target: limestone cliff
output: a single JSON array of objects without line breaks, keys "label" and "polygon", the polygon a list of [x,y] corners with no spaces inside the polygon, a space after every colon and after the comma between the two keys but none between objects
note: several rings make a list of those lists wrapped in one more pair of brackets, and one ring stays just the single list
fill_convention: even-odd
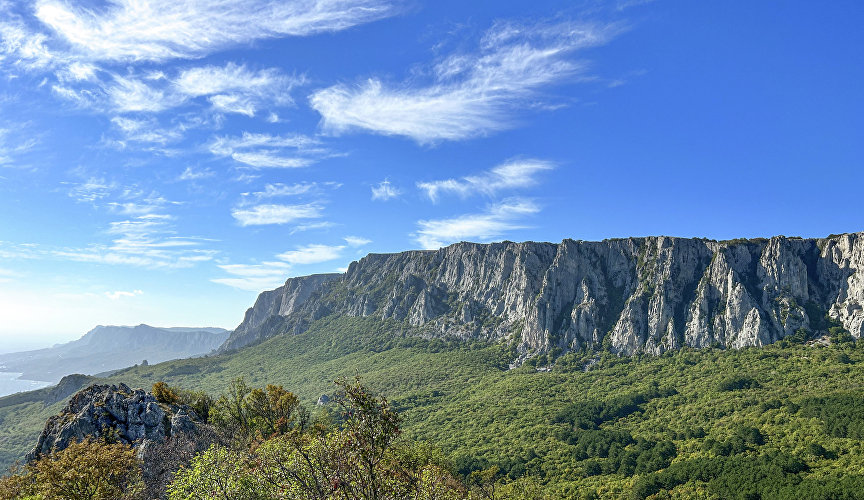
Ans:
[{"label": "limestone cliff", "polygon": [[[244,320],[220,348],[222,350],[240,347],[260,341],[281,332],[273,330],[273,319],[292,315],[301,311],[307,299],[328,282],[339,279],[342,275],[338,274],[319,274],[288,279],[285,285],[274,290],[261,293],[253,306],[247,310]],[[281,325],[281,321],[276,322]]]},{"label": "limestone cliff", "polygon": [[714,345],[732,348],[769,344],[802,329],[815,333],[833,326],[844,328],[860,339],[864,324],[864,232],[817,239],[775,237],[768,239],[721,241],[664,237],[615,239],[598,242],[566,240],[560,243],[510,242],[487,244],[459,243],[434,251],[411,251],[393,254],[371,254],[349,266],[347,273],[290,278],[283,287],[262,294],[221,349],[238,348],[280,334],[301,334],[311,322],[326,315],[372,316],[406,323],[420,335],[514,341],[521,358],[540,353],[558,354],[601,342],[617,354],[658,353],[684,346],[703,347]]}]

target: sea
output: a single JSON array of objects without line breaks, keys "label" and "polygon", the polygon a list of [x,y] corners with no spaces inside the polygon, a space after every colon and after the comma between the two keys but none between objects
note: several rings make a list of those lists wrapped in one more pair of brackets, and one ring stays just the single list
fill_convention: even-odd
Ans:
[{"label": "sea", "polygon": [[18,379],[23,373],[0,372],[0,397],[19,392],[28,391],[43,388],[52,385],[50,382],[26,380]]}]

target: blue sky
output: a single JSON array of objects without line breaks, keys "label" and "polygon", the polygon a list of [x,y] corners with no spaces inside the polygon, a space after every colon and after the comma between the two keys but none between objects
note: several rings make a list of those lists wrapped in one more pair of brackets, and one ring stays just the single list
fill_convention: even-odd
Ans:
[{"label": "blue sky", "polygon": [[439,247],[457,241],[596,239],[651,235],[722,238],[786,235],[815,236],[862,230],[864,31],[862,2],[523,1],[319,0],[298,1],[44,0],[0,3],[0,352],[75,338],[97,324],[236,326],[259,291],[277,287],[286,277],[338,270],[367,253]]}]

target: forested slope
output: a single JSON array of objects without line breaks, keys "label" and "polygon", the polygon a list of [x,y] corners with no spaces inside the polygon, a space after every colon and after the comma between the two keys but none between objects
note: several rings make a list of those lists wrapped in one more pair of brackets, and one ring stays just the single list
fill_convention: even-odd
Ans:
[{"label": "forested slope", "polygon": [[[761,348],[681,350],[658,356],[619,357],[605,352],[582,351],[564,356],[547,368],[544,358],[534,358],[519,369],[506,369],[514,354],[511,346],[413,337],[405,324],[345,317],[320,319],[303,335],[276,337],[233,354],[127,369],[109,380],[147,388],[157,380],[218,395],[232,379],[241,376],[253,387],[274,383],[295,391],[310,408],[321,394],[332,392],[336,377],[362,375],[364,384],[388,397],[405,418],[405,436],[439,447],[460,475],[497,465],[502,489],[541,491],[556,499],[577,496],[609,498],[638,497],[669,489],[686,498],[701,492],[717,498],[744,498],[748,492],[767,498],[783,498],[790,491],[811,491],[814,498],[857,498],[863,490],[864,437],[864,350],[845,335],[838,335],[831,346],[797,344],[789,341]],[[0,407],[0,418],[25,418],[32,402]]]}]

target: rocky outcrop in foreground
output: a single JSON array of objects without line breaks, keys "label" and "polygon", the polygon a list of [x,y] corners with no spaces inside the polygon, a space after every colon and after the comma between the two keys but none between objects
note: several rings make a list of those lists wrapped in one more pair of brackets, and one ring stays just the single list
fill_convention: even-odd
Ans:
[{"label": "rocky outcrop in foreground", "polygon": [[255,343],[274,335],[303,333],[311,322],[328,315],[374,317],[399,321],[419,335],[508,341],[516,344],[521,359],[540,353],[557,354],[601,343],[618,354],[648,353],[657,354],[684,346],[736,348],[769,344],[797,332],[816,333],[839,327],[859,339],[864,331],[864,232],[817,239],[775,237],[768,239],[721,241],[664,237],[614,239],[597,242],[566,240],[560,243],[510,242],[487,244],[459,243],[434,251],[412,251],[393,254],[372,254],[350,265],[347,273],[290,278],[283,287],[262,294],[221,350]]},{"label": "rocky outcrop in foreground", "polygon": [[88,438],[105,438],[131,445],[139,449],[139,455],[149,444],[165,442],[166,438],[180,434],[193,435],[197,428],[197,415],[186,406],[161,404],[150,394],[141,389],[131,389],[124,384],[118,385],[93,385],[75,394],[61,413],[52,417],[47,421],[35,447],[27,457],[28,461],[55,450],[65,449],[70,443]]}]

